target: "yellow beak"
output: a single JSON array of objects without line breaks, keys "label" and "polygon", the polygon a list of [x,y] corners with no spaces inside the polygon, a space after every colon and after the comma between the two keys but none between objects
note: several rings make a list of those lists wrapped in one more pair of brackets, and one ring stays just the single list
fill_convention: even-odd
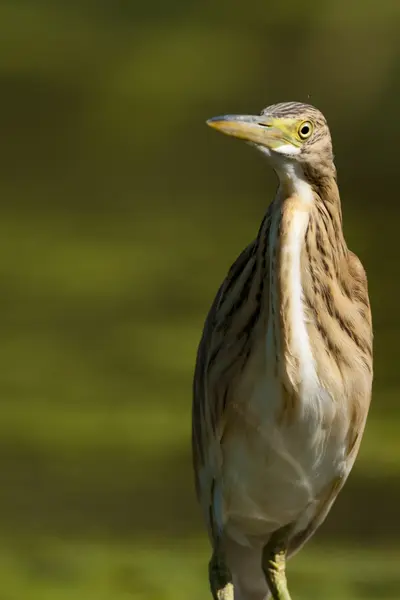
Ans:
[{"label": "yellow beak", "polygon": [[211,118],[207,121],[207,125],[227,135],[235,137],[257,144],[262,145],[272,150],[286,143],[294,143],[287,139],[284,132],[274,123],[270,117],[246,115],[225,115]]}]

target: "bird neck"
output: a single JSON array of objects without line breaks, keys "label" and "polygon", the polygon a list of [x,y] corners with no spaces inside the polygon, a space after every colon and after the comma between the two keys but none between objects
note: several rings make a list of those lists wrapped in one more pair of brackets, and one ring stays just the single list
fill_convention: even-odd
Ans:
[{"label": "bird neck", "polygon": [[340,199],[335,177],[321,177],[317,180],[309,181],[301,168],[296,165],[279,173],[280,183],[277,197],[273,204],[271,219],[270,246],[270,314],[278,346],[275,353],[281,363],[281,372],[291,389],[306,397],[312,398],[319,388],[319,382],[316,362],[310,337],[310,322],[305,300],[309,297],[308,288],[318,286],[329,286],[331,281],[334,286],[340,274],[340,268],[347,250],[343,234]]},{"label": "bird neck", "polygon": [[279,180],[278,197],[282,203],[286,198],[290,198],[294,196],[299,197],[305,205],[309,205],[313,202],[314,194],[312,186],[308,180],[301,165],[294,161],[287,162],[286,160],[276,166],[275,171]]},{"label": "bird neck", "polygon": [[280,160],[273,165],[275,171],[279,180],[279,189],[278,196],[284,197],[299,196],[306,202],[311,202],[316,197],[330,205],[337,205],[340,213],[340,200],[336,177],[336,171],[333,163],[316,169],[306,163],[303,164],[294,160],[288,160]]},{"label": "bird neck", "polygon": [[332,235],[332,243],[336,243],[340,251],[345,245],[343,234],[342,212],[339,191],[336,178],[336,171],[333,163],[317,170],[306,164],[302,165],[295,161],[286,161],[274,166],[279,179],[279,185],[277,197],[274,203],[280,212],[284,212],[286,207],[292,204],[292,199],[297,198],[297,210],[308,211],[311,219],[322,220],[325,227]]}]

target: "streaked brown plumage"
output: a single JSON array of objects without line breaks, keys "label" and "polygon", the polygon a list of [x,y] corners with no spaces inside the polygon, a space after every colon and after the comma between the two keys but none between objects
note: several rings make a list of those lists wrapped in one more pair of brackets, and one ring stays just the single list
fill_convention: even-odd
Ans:
[{"label": "streaked brown plumage", "polygon": [[279,178],[279,189],[263,220],[256,239],[240,254],[221,286],[208,315],[198,352],[194,381],[193,424],[193,452],[196,487],[214,550],[210,566],[210,582],[214,598],[227,600],[235,592],[235,600],[263,600],[270,590],[277,600],[290,599],[284,578],[285,555],[294,553],[321,525],[350,471],[358,451],[368,411],[372,381],[372,329],[366,276],[360,260],[348,249],[343,234],[341,208],[329,130],[324,116],[312,106],[292,102],[270,106],[258,117],[227,116],[211,120],[208,124],[228,134],[247,140],[264,152]]}]

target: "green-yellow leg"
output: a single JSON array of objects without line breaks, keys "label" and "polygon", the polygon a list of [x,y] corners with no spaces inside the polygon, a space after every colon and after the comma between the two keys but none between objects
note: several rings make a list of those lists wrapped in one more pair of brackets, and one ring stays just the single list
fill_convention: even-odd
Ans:
[{"label": "green-yellow leg", "polygon": [[214,600],[234,600],[234,592],[231,574],[224,560],[223,554],[220,550],[219,546],[216,546],[213,552],[213,554],[209,563],[209,579],[211,590]]},{"label": "green-yellow leg", "polygon": [[291,528],[285,527],[273,534],[269,542],[263,551],[262,560],[262,565],[267,582],[274,600],[291,600],[287,585],[285,570],[286,566],[286,557],[288,538],[288,534]]}]

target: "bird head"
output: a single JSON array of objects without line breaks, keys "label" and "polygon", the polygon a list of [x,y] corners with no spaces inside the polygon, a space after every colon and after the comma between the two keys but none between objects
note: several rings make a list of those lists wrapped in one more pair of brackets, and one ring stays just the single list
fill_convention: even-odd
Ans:
[{"label": "bird head", "polygon": [[284,169],[286,165],[300,164],[305,169],[334,171],[332,145],[329,129],[325,118],[320,111],[311,105],[295,102],[287,102],[269,106],[259,115],[225,115],[212,118],[206,122],[209,126],[228,135],[242,139],[255,146],[269,158],[272,165],[277,171]]}]

